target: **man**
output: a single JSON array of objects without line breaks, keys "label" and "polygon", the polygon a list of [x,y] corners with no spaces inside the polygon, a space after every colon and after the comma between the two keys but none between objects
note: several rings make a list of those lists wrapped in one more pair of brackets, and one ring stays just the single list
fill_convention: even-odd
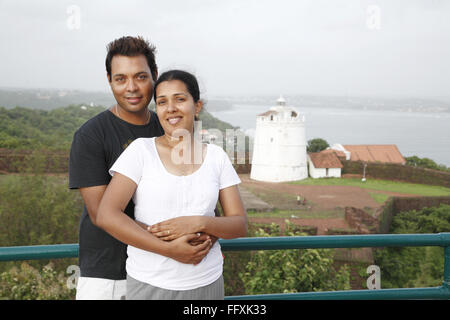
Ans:
[{"label": "man", "polygon": [[[94,117],[81,126],[74,135],[70,153],[69,166],[69,189],[79,189],[85,205],[82,214],[79,231],[79,263],[81,272],[77,287],[76,299],[126,299],[126,272],[125,267],[127,246],[96,226],[96,213],[104,192],[111,178],[108,172],[109,169],[127,146],[135,139],[141,137],[151,137],[163,135],[163,130],[155,113],[147,109],[153,95],[153,85],[157,78],[157,66],[155,62],[155,47],[140,37],[123,37],[110,43],[107,47],[108,51],[106,61],[107,78],[117,104]],[[134,219],[134,206],[131,200],[124,212]],[[144,228],[148,227],[139,223]]]}]

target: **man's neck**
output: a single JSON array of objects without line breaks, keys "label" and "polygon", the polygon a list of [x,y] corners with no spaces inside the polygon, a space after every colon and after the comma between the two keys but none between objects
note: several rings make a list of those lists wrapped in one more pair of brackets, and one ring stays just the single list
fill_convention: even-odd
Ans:
[{"label": "man's neck", "polygon": [[149,123],[151,115],[150,110],[147,108],[142,109],[140,112],[128,112],[126,111],[118,105],[113,106],[110,110],[114,115],[122,120],[134,125],[144,125],[148,123]]}]

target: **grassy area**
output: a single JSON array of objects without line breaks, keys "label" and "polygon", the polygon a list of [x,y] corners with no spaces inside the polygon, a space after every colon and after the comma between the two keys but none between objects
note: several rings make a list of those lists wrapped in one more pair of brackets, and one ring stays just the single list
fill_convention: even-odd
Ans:
[{"label": "grassy area", "polygon": [[[290,184],[303,185],[319,185],[342,186],[353,186],[368,189],[382,191],[427,196],[446,196],[450,195],[450,188],[447,188],[439,186],[425,185],[383,180],[367,179],[364,183],[359,179],[329,178],[316,179],[308,178],[304,180],[293,182]],[[376,201],[380,200],[382,196],[377,196]]]},{"label": "grassy area", "polygon": [[322,211],[317,212],[294,210],[276,210],[268,212],[259,212],[247,211],[248,217],[263,218],[291,218],[314,219],[321,219],[340,218],[344,218],[344,211],[341,209],[334,209],[336,210]]},{"label": "grassy area", "polygon": [[376,202],[380,204],[384,204],[386,201],[390,196],[386,194],[383,193],[369,192],[369,194]]},{"label": "grassy area", "polygon": [[274,190],[261,190],[257,188],[250,186],[245,186],[246,189],[253,194],[258,197],[265,202],[281,210],[288,210],[293,208],[298,207],[296,195],[281,192]]}]

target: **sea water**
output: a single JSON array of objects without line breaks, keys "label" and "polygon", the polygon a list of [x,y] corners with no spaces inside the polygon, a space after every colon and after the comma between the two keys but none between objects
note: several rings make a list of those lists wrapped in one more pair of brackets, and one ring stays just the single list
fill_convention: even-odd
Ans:
[{"label": "sea water", "polygon": [[[307,140],[315,138],[325,139],[331,145],[336,143],[343,144],[395,144],[403,156],[407,157],[415,155],[421,158],[427,157],[439,164],[450,166],[450,113],[440,112],[415,112],[388,110],[372,110],[339,108],[309,107],[294,106],[300,114],[305,116],[305,128]],[[213,116],[234,126],[238,126],[248,134],[252,136],[256,127],[256,116],[270,109],[267,105],[233,104],[231,108],[223,111],[209,111]]]}]

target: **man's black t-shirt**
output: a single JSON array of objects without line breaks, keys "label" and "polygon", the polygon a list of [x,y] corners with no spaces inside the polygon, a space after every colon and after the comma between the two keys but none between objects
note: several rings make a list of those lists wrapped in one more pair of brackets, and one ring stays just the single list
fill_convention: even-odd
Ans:
[{"label": "man's black t-shirt", "polygon": [[[146,125],[133,125],[117,117],[111,112],[107,110],[89,120],[76,131],[72,143],[69,162],[69,188],[74,189],[94,186],[107,185],[111,179],[108,170],[128,145],[134,140],[141,137],[153,137],[163,135],[163,130],[155,113],[151,111],[150,122]],[[82,277],[92,277],[116,280],[122,280],[126,278],[125,264],[127,256],[126,252],[127,246],[93,224],[90,219],[86,206],[84,206],[79,227],[79,264]],[[134,219],[134,205],[131,200],[124,212]]]}]

